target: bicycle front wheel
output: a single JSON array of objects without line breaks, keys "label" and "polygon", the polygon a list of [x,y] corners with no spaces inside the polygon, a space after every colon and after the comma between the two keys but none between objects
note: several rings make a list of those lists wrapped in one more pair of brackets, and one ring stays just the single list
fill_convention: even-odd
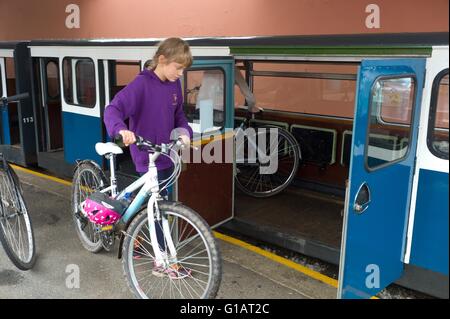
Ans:
[{"label": "bicycle front wheel", "polygon": [[31,220],[26,206],[18,179],[14,174],[11,167],[4,162],[0,164],[0,241],[4,248],[6,253],[15,266],[21,270],[28,270],[32,268],[35,262],[35,254],[36,250],[33,230]]},{"label": "bicycle front wheel", "polygon": [[[253,160],[249,157],[251,144],[246,136],[236,146],[237,153],[236,166],[236,185],[243,193],[258,198],[269,197],[279,193],[289,186],[295,177],[300,163],[300,148],[295,138],[287,131],[281,128],[266,126],[256,128],[256,144],[258,149],[253,151],[257,154]],[[276,165],[275,169],[268,173],[264,173],[263,167],[268,165],[260,162],[261,155],[276,161],[270,165]],[[271,140],[271,133],[270,129],[276,129],[277,133],[275,141]],[[261,150],[261,140],[266,144],[263,153]]]},{"label": "bicycle front wheel", "polygon": [[[220,285],[222,273],[222,265],[220,252],[215,239],[207,223],[195,212],[191,209],[178,203],[160,202],[159,207],[162,219],[167,219],[169,225],[173,243],[176,250],[176,257],[169,257],[166,266],[159,266],[156,262],[149,230],[147,209],[143,210],[134,218],[127,231],[123,246],[123,269],[129,286],[136,297],[146,299],[206,299],[215,297]],[[161,248],[162,253],[167,256],[171,255],[168,248]],[[166,246],[159,242],[160,247]]]}]

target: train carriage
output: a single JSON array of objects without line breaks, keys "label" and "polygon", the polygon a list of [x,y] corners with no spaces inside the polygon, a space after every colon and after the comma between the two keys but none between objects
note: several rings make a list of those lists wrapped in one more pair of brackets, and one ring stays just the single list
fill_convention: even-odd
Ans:
[{"label": "train carriage", "polygon": [[[11,162],[26,166],[36,164],[36,147],[34,123],[33,108],[31,97],[17,102],[9,103],[8,109],[0,104],[0,153],[3,153]],[[22,93],[31,92],[30,60],[29,55],[28,42],[0,42],[0,97],[13,95]]]},{"label": "train carriage", "polygon": [[[448,33],[423,33],[416,34],[352,35],[277,37],[205,38],[188,39],[194,56],[194,65],[183,76],[184,109],[200,149],[210,152],[216,144],[223,150],[220,160],[212,163],[188,163],[176,187],[175,198],[194,208],[213,226],[222,225],[231,230],[339,265],[340,269],[338,296],[344,298],[368,298],[393,282],[440,297],[448,296]],[[31,70],[35,156],[35,164],[63,176],[70,176],[76,160],[89,158],[108,169],[94,151],[94,143],[108,140],[102,119],[103,111],[115,94],[134,78],[152,56],[159,42],[155,40],[32,41],[27,44],[29,57],[23,56]],[[225,159],[227,143],[233,143],[231,131],[247,116],[246,101],[250,94],[265,111],[252,115],[252,122],[285,128],[294,136],[301,150],[301,162],[295,179],[287,190],[270,198],[257,199],[249,197],[235,189],[236,162]],[[197,99],[213,80],[217,82],[206,91],[217,90],[215,108],[201,108]],[[118,160],[122,178],[133,178],[134,170],[128,154]],[[243,94],[234,84],[237,71],[242,74],[251,93]],[[0,49],[0,69],[5,80],[5,55],[12,56],[11,49]],[[7,134],[3,134],[2,148],[6,146]],[[9,118],[2,117],[7,127]]]}]

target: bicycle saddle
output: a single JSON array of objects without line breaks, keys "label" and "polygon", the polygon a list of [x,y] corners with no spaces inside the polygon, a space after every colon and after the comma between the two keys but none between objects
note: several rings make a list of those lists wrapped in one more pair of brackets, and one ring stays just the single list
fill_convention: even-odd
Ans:
[{"label": "bicycle saddle", "polygon": [[106,154],[122,154],[123,152],[123,150],[117,145],[113,143],[109,142],[107,143],[96,143],[95,148],[96,152],[101,156],[105,155]]}]

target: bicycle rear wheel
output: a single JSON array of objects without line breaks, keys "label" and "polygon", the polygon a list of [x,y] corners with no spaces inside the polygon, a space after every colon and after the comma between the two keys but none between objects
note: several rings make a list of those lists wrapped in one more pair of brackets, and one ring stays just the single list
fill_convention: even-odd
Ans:
[{"label": "bicycle rear wheel", "polygon": [[19,182],[12,169],[3,159],[0,162],[0,241],[4,248],[6,253],[14,265],[21,270],[28,270],[32,268],[36,259],[36,250],[33,230],[31,220],[23,196]]},{"label": "bicycle rear wheel", "polygon": [[[266,151],[264,155],[268,156],[273,160],[276,156],[277,163],[276,170],[270,174],[263,174],[261,169],[262,165],[259,160],[258,151],[256,151],[256,158],[253,160],[249,159],[249,142],[247,136],[236,146],[237,154],[242,156],[237,158],[236,169],[236,186],[245,194],[258,198],[269,197],[277,194],[284,190],[292,181],[296,175],[300,161],[300,149],[298,144],[294,137],[287,131],[277,127],[264,126],[256,128],[256,144],[259,149],[261,140],[264,140],[266,144]],[[271,147],[270,134],[270,129],[277,129],[277,139],[274,141],[278,143],[277,148]]]},{"label": "bicycle rear wheel", "polygon": [[92,253],[96,253],[102,250],[103,247],[101,238],[99,234],[95,229],[95,225],[88,220],[88,218],[82,215],[80,209],[80,204],[91,194],[95,191],[104,188],[106,184],[106,178],[102,170],[92,163],[87,161],[80,164],[75,171],[73,179],[72,190],[72,215],[77,233],[78,236],[84,248]]},{"label": "bicycle rear wheel", "polygon": [[[147,209],[142,210],[134,219],[128,228],[123,246],[122,263],[126,279],[131,290],[137,298],[166,299],[206,299],[215,297],[220,285],[222,273],[222,265],[220,252],[215,239],[207,223],[195,212],[191,209],[178,203],[160,202],[159,209],[163,218],[167,218],[171,230],[172,238],[177,254],[176,259],[169,260],[169,265],[157,267],[149,230]],[[168,248],[161,250],[169,256]]]}]

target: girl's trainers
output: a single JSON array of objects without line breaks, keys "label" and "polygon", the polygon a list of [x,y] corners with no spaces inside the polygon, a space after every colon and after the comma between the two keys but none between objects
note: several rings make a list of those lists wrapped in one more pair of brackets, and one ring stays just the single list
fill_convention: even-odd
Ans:
[{"label": "girl's trainers", "polygon": [[154,267],[152,271],[152,274],[158,277],[163,277],[167,275],[170,278],[175,280],[182,279],[189,277],[192,275],[192,270],[176,264],[171,266],[167,268],[154,264]]},{"label": "girl's trainers", "polygon": [[140,250],[139,251],[137,247],[136,249],[133,250],[133,258],[134,260],[142,258],[142,254],[143,255]]}]

